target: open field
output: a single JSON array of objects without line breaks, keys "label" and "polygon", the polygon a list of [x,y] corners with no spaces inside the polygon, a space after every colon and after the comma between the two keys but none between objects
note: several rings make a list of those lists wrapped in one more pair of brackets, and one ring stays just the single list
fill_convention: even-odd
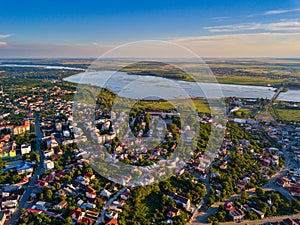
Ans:
[{"label": "open field", "polygon": [[216,76],[217,79],[219,83],[230,84],[238,84],[249,85],[266,86],[270,84],[273,85],[279,85],[288,81],[288,79],[275,79],[263,77],[262,78],[252,77],[238,76],[231,75],[227,76]]},{"label": "open field", "polygon": [[271,114],[276,120],[289,121],[295,121],[299,122],[300,120],[300,108],[299,104],[298,107],[290,107],[290,103],[283,102],[279,102],[278,100],[277,104],[274,105],[269,108],[269,110]]},{"label": "open field", "polygon": [[300,121],[300,110],[284,109],[277,109],[277,111],[281,120],[286,121]]}]

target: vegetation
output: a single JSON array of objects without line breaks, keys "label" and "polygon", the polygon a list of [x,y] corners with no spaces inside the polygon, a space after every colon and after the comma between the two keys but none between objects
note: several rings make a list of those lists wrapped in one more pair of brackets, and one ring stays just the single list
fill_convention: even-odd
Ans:
[{"label": "vegetation", "polygon": [[46,224],[53,225],[58,224],[67,225],[71,225],[72,223],[71,221],[67,220],[64,221],[64,223],[61,219],[55,218],[53,218],[43,214],[31,213],[30,212],[29,216],[25,217],[20,221],[19,225],[42,225]]},{"label": "vegetation", "polygon": [[128,203],[125,207],[119,220],[119,224],[121,225],[146,224],[164,224],[168,218],[167,216],[168,210],[170,206],[175,207],[180,209],[180,214],[172,219],[176,225],[183,225],[187,222],[191,215],[191,214],[184,209],[180,204],[177,204],[171,199],[167,196],[168,191],[174,191],[181,195],[190,199],[194,203],[199,202],[205,194],[205,189],[203,184],[199,182],[191,175],[185,172],[183,175],[176,177],[172,177],[169,179],[160,183],[149,186],[143,187],[138,187],[133,191],[132,196]]},{"label": "vegetation", "polygon": [[296,103],[289,102],[285,102],[277,101],[276,104],[272,105],[269,109],[270,112],[274,119],[281,121],[288,122],[299,122],[300,120],[300,105],[299,105]]},{"label": "vegetation", "polygon": [[[210,172],[212,173],[216,173],[219,175],[216,177],[211,177],[211,182],[215,184],[220,184],[222,187],[220,196],[215,196],[216,187],[211,188],[211,193],[212,193],[208,201],[208,205],[210,205],[217,201],[226,199],[233,194],[237,193],[240,190],[237,186],[237,182],[244,177],[247,176],[251,177],[250,182],[246,183],[246,188],[251,188],[265,184],[267,178],[263,178],[261,173],[257,173],[261,167],[257,160],[251,152],[246,150],[242,151],[237,147],[232,147],[232,148],[228,156],[228,163],[226,169],[220,169],[222,161],[216,163],[211,167]],[[236,146],[242,140],[251,140],[253,139],[235,123],[228,123],[228,128],[229,134],[226,135]],[[261,148],[258,144],[253,141],[251,141],[246,149],[252,149],[256,152],[260,152]]]}]

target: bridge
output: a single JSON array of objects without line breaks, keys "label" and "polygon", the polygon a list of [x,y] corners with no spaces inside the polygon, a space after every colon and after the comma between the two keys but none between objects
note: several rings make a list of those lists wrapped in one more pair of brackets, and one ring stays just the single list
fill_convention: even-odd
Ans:
[{"label": "bridge", "polygon": [[266,112],[267,116],[271,119],[269,120],[274,120],[270,113],[269,113],[268,109],[278,97],[283,90],[283,87],[281,87],[277,89],[275,94],[272,97],[268,103],[268,104],[265,105],[263,109],[262,109],[257,117],[257,120],[262,120]]}]

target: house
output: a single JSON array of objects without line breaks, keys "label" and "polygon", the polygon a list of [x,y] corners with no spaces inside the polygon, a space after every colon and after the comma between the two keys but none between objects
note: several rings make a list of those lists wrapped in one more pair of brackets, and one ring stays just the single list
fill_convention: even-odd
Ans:
[{"label": "house", "polygon": [[264,213],[254,208],[251,208],[251,210],[257,214],[260,218],[261,219],[263,219],[265,215]]},{"label": "house", "polygon": [[76,222],[81,223],[85,223],[89,225],[92,225],[93,224],[93,220],[89,218],[85,217],[84,217]]},{"label": "house", "polygon": [[98,218],[99,214],[99,212],[92,211],[90,210],[86,210],[86,215],[85,216],[96,220]]},{"label": "house", "polygon": [[104,224],[107,225],[118,225],[118,223],[116,219],[113,218],[111,219],[106,223]]},{"label": "house", "polygon": [[83,203],[81,206],[81,208],[88,209],[95,209],[96,208],[96,204],[90,203]]},{"label": "house", "polygon": [[73,220],[78,221],[82,220],[83,216],[84,218],[84,213],[82,212],[80,208],[79,208],[75,210],[72,210],[69,215]]},{"label": "house", "polygon": [[49,150],[44,151],[44,154],[45,158],[46,158],[50,157],[54,155],[54,150],[53,149],[49,149]]},{"label": "house", "polygon": [[289,191],[292,196],[300,197],[300,186],[292,186],[288,188]]},{"label": "house", "polygon": [[45,170],[50,170],[54,168],[54,162],[50,160],[45,160],[44,162],[44,166]]},{"label": "house", "polygon": [[37,201],[33,208],[36,209],[44,211],[46,211],[46,206],[45,208],[46,202],[42,201],[38,201],[38,203]]},{"label": "house", "polygon": [[30,178],[26,177],[22,179],[17,183],[14,185],[21,186],[29,182],[29,179]]},{"label": "house", "polygon": [[84,176],[84,177],[89,179],[90,180],[94,180],[95,179],[95,175],[91,173],[86,173]]},{"label": "house", "polygon": [[62,200],[60,203],[55,206],[55,209],[61,210],[67,207],[68,203],[66,202],[68,201]]},{"label": "house", "polygon": [[86,192],[86,197],[92,199],[96,198],[96,193],[94,192]]},{"label": "house", "polygon": [[228,202],[224,204],[225,210],[228,211],[233,211],[234,209],[232,202]]},{"label": "house", "polygon": [[283,187],[287,187],[289,184],[289,179],[286,177],[281,177],[276,179],[276,184]]},{"label": "house", "polygon": [[48,183],[47,182],[42,180],[39,180],[34,184],[39,187],[43,187],[48,186]]},{"label": "house", "polygon": [[169,207],[168,211],[167,216],[172,218],[173,217],[178,216],[180,214],[180,210],[176,208],[173,207]]},{"label": "house", "polygon": [[50,136],[50,138],[48,138],[46,142],[47,144],[48,149],[52,149],[53,148],[58,147],[58,145],[57,141],[56,141],[54,136]]},{"label": "house", "polygon": [[11,217],[11,216],[13,212],[14,211],[8,209],[6,210],[0,210],[0,215],[1,213],[5,214],[6,219]]},{"label": "house", "polygon": [[295,220],[288,218],[287,218],[283,220],[283,224],[286,225],[298,225],[298,224]]},{"label": "house", "polygon": [[16,142],[14,141],[10,142],[0,142],[0,158],[11,158],[16,157]]},{"label": "house", "polygon": [[27,154],[31,152],[31,145],[29,144],[22,144],[21,147],[21,153],[22,155]]},{"label": "house", "polygon": [[245,214],[244,212],[239,209],[237,209],[233,206],[232,202],[228,202],[224,204],[224,206],[229,215],[231,216],[234,222],[240,222],[244,220]]},{"label": "house", "polygon": [[110,219],[117,219],[118,217],[118,213],[113,211],[109,212],[107,212],[105,216]]},{"label": "house", "polygon": [[126,190],[120,195],[121,199],[126,200],[124,201],[128,200],[129,196],[130,198],[130,194],[131,194],[129,189]]},{"label": "house", "polygon": [[246,182],[242,180],[238,180],[237,183],[237,187],[242,190],[246,188]]},{"label": "house", "polygon": [[20,126],[12,126],[8,128],[10,128],[13,135],[21,135],[25,134],[25,133],[30,131],[30,122],[27,118],[26,120],[24,120],[22,125]]},{"label": "house", "polygon": [[3,208],[13,208],[17,207],[19,198],[19,195],[11,195],[13,196],[8,196],[2,197],[2,201],[1,206]]},{"label": "house", "polygon": [[177,194],[178,193],[172,192],[174,191],[169,191],[168,196],[169,197],[173,199],[177,204],[182,204],[185,209],[188,210],[190,209],[190,201],[189,199]]},{"label": "house", "polygon": [[93,199],[96,198],[96,193],[94,189],[88,186],[87,188],[86,186],[86,197],[89,198]]},{"label": "house", "polygon": [[233,210],[235,211],[229,212],[229,214],[233,219],[233,221],[238,223],[244,220],[245,214],[242,210],[238,209]]},{"label": "house", "polygon": [[104,189],[100,192],[100,195],[108,198],[112,195],[111,194],[108,190]]},{"label": "house", "polygon": [[278,166],[279,164],[279,157],[277,155],[273,155],[272,158],[272,163],[274,166]]}]

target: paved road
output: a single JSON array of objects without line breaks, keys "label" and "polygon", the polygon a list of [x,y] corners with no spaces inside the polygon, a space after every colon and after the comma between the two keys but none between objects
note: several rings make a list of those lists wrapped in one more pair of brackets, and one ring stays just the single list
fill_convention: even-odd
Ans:
[{"label": "paved road", "polygon": [[261,110],[259,115],[257,116],[257,120],[263,120],[264,114],[266,111],[267,113],[267,115],[270,121],[274,121],[274,119],[270,113],[269,113],[268,109],[273,103],[277,98],[282,91],[284,89],[281,87],[279,88],[278,88],[276,92],[273,96],[271,100],[270,100],[268,104],[266,104],[262,110]]},{"label": "paved road", "polygon": [[[297,163],[292,159],[287,150],[291,147],[293,143],[290,144],[290,145],[283,149],[284,156],[286,161],[284,167],[281,171],[271,178],[267,184],[262,187],[266,191],[275,191],[279,192],[289,200],[292,200],[293,198],[289,192],[284,188],[280,186],[276,185],[276,179],[280,177],[284,176],[289,172],[291,168],[296,167],[298,167]],[[190,225],[193,224],[201,224],[206,223],[207,219],[218,211],[218,207],[228,201],[234,201],[234,199],[238,196],[236,195],[232,196],[223,202],[219,202],[210,207],[207,211],[204,211],[204,208],[205,204],[203,205],[201,209],[196,211],[193,215],[189,223]],[[274,100],[275,100],[281,91],[283,89],[279,89],[276,93],[269,104]],[[210,187],[209,180],[203,180],[204,183],[205,181],[206,187]],[[207,175],[209,178],[209,173]],[[263,129],[262,126],[261,129]]]},{"label": "paved road", "polygon": [[[220,205],[224,205],[227,202],[232,202],[238,197],[240,197],[241,193],[233,195],[231,197],[221,202],[218,202],[213,205],[207,210],[206,211],[202,210],[199,211],[195,213],[191,220],[190,219],[189,225],[204,224],[206,224],[209,217],[213,215],[217,212]],[[255,193],[253,189],[249,190],[247,192],[249,196],[254,195]]]},{"label": "paved road", "polygon": [[[245,220],[242,222],[238,224],[242,225],[248,224],[251,225],[259,225],[268,222],[279,222],[287,218],[295,219],[300,218],[300,214],[296,214],[298,215],[290,215],[274,217],[268,217],[263,219],[255,220]],[[237,223],[233,222],[225,222],[219,224],[226,225],[237,225]]]},{"label": "paved road", "polygon": [[[235,198],[241,195],[241,193],[232,196],[228,199],[224,200],[223,202],[219,202],[213,205],[206,211],[202,209],[196,212],[195,213],[189,223],[189,225],[195,224],[203,224],[207,223],[207,219],[218,211],[218,207],[226,202],[231,201],[232,203],[235,199]],[[271,178],[267,184],[262,187],[266,191],[275,191],[279,192],[288,199],[292,201],[293,198],[287,190],[277,185],[276,184],[276,180],[277,178],[285,175],[289,170],[288,164],[287,163],[287,168],[285,168],[280,172]],[[250,196],[254,194],[254,190],[248,190],[247,192]]]},{"label": "paved road", "polygon": [[126,187],[125,187],[122,189],[113,196],[113,197],[109,199],[103,208],[102,213],[101,211],[101,216],[99,217],[98,218],[95,224],[96,225],[97,225],[101,224],[104,219],[105,215],[107,211],[106,210],[112,205],[113,201],[114,201],[128,188]]},{"label": "paved road", "polygon": [[42,154],[40,147],[41,141],[41,137],[42,139],[43,135],[40,128],[39,120],[39,116],[36,112],[35,115],[35,123],[36,141],[36,150],[37,152],[40,156],[40,162],[33,175],[30,182],[29,183],[25,188],[26,188],[24,193],[21,198],[19,202],[19,205],[17,209],[10,219],[10,225],[16,225],[21,214],[21,209],[25,207],[27,201],[34,189],[35,183],[43,172],[44,171],[43,164],[44,158],[44,154]]}]

